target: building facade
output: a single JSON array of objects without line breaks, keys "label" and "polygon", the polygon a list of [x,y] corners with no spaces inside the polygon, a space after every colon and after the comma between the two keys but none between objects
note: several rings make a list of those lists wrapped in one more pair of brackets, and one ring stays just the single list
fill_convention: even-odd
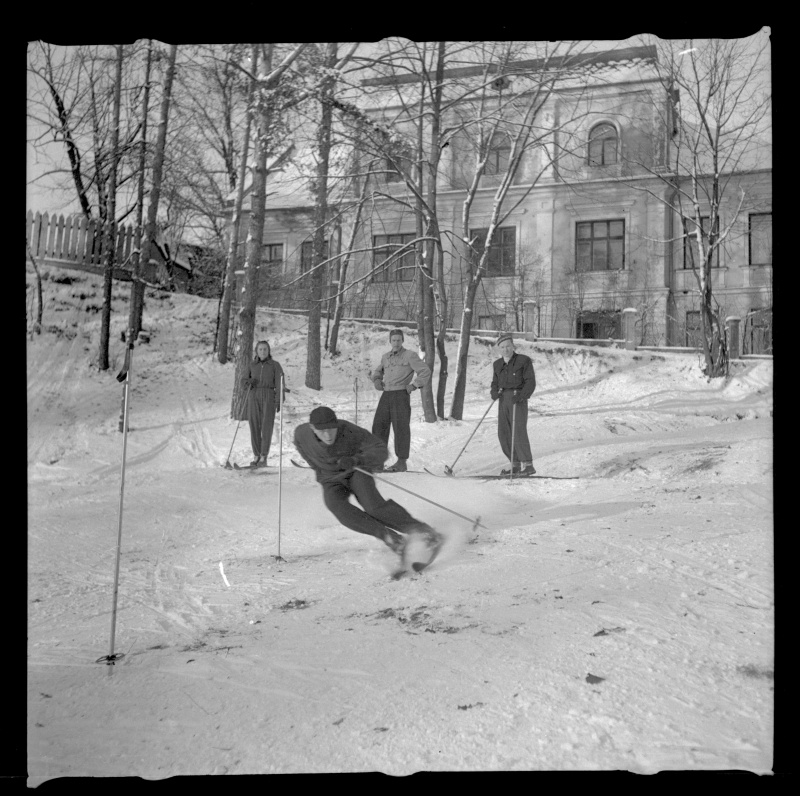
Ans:
[{"label": "building facade", "polygon": [[[531,337],[621,339],[623,308],[636,308],[639,343],[653,345],[696,346],[699,323],[698,292],[691,251],[679,217],[672,209],[676,181],[668,179],[674,110],[656,73],[655,48],[641,47],[606,53],[594,53],[578,75],[550,92],[538,113],[537,136],[523,154],[508,190],[475,302],[472,328],[525,332]],[[406,178],[414,166],[395,155],[382,160],[372,153],[367,186],[355,179],[338,202],[327,236],[330,263],[323,268],[329,297],[347,286],[346,317],[417,320],[417,216]],[[466,119],[475,109],[467,103],[454,103],[441,125],[455,130],[443,146],[438,174],[437,216],[443,244],[443,278],[448,307],[440,320],[449,328],[459,326],[470,268],[480,250],[509,161],[515,118],[507,113],[489,141],[485,172],[471,194],[477,147]],[[771,165],[732,175],[720,211],[720,221],[733,223],[712,273],[714,293],[725,315],[742,317],[744,351],[771,351],[772,266]],[[288,167],[270,179],[261,274],[261,303],[298,308],[306,307],[304,275],[311,266],[312,204],[306,184]],[[367,82],[387,95],[373,94],[365,115],[403,130],[403,107],[394,102],[400,80],[379,78]],[[525,92],[523,78],[533,61],[507,65],[503,90]],[[355,197],[363,193],[369,200],[362,205],[357,229],[353,232]],[[353,172],[363,173],[368,156],[360,152]],[[469,219],[464,230],[465,202],[469,196]],[[341,265],[347,260],[347,276],[341,281]]]}]

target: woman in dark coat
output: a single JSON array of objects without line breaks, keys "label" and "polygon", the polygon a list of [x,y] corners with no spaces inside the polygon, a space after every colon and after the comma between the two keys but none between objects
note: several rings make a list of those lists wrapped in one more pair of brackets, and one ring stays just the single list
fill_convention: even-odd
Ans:
[{"label": "woman in dark coat", "polygon": [[254,467],[266,467],[271,441],[275,416],[280,409],[282,400],[281,389],[282,369],[279,363],[271,358],[269,342],[262,340],[257,343],[255,359],[251,362],[242,380],[243,385],[249,388],[248,394],[246,416],[249,422],[254,459],[250,466]]}]

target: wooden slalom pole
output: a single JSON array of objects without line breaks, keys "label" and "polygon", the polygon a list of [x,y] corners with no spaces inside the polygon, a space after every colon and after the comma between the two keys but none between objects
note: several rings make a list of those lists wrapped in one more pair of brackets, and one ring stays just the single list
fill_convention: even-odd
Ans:
[{"label": "wooden slalom pole", "polygon": [[283,412],[285,396],[284,393],[284,377],[281,373],[280,386],[279,435],[279,474],[278,483],[278,525],[277,554],[274,558],[278,561],[282,561],[281,552],[281,520],[282,498],[282,472],[283,450]]},{"label": "wooden slalom pole", "polygon": [[123,517],[124,489],[126,462],[130,388],[131,378],[131,366],[133,343],[133,335],[129,329],[128,342],[123,368],[116,377],[118,382],[124,382],[123,435],[123,444],[118,512],[118,526],[113,593],[111,629],[109,651],[108,655],[98,658],[96,662],[104,662],[108,665],[114,665],[116,661],[123,657],[125,653],[115,653],[115,633],[118,599],[118,593]]}]

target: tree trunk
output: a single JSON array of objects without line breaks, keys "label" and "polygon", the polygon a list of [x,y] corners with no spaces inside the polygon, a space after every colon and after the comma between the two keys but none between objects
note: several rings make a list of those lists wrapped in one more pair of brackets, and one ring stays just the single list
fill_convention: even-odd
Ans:
[{"label": "tree trunk", "polygon": [[33,332],[37,334],[41,334],[43,311],[43,300],[42,281],[41,274],[28,241],[26,241],[27,250],[34,269],[36,280],[36,287],[37,307],[36,318],[33,327]]},{"label": "tree trunk", "polygon": [[136,224],[134,230],[134,250],[132,256],[132,279],[129,305],[128,336],[130,340],[135,340],[141,330],[144,304],[144,284],[141,280],[142,268],[141,251],[143,231],[145,176],[146,172],[146,153],[150,84],[150,75],[152,59],[152,40],[148,40],[147,59],[146,57],[142,118],[142,132],[139,151],[139,180],[137,192]]},{"label": "tree trunk", "polygon": [[[332,357],[339,353],[338,348],[338,336],[345,305],[345,288],[348,268],[351,255],[359,229],[362,211],[368,187],[369,180],[365,178],[362,186],[356,211],[344,256],[340,261],[339,278],[333,321],[331,327],[328,349]],[[358,173],[358,165],[353,170]]]},{"label": "tree trunk", "polygon": [[480,280],[473,278],[469,282],[466,292],[460,328],[460,337],[457,355],[457,371],[450,415],[452,419],[461,420],[463,416],[464,399],[466,386],[468,357],[474,304]]},{"label": "tree trunk", "polygon": [[107,370],[109,366],[109,349],[113,275],[116,235],[116,201],[121,95],[123,52],[122,45],[116,45],[117,52],[114,97],[112,133],[111,141],[109,185],[107,194],[108,204],[104,234],[105,255],[103,293],[103,303],[101,317],[100,342],[98,364],[100,370]]},{"label": "tree trunk", "polygon": [[[308,299],[308,338],[305,386],[317,390],[321,389],[321,356],[320,325],[322,302],[323,268],[316,267],[326,259],[325,240],[328,211],[328,175],[331,144],[332,106],[330,99],[333,94],[335,82],[333,77],[325,76],[320,84],[320,110],[321,116],[316,136],[317,162],[316,178],[313,182],[312,192],[315,198],[314,221],[315,232],[313,247],[314,252],[312,270],[309,276]],[[325,66],[331,70],[336,64],[337,43],[333,42],[327,44]]]},{"label": "tree trunk", "polygon": [[236,203],[232,223],[231,236],[223,288],[217,336],[218,360],[222,365],[228,361],[228,341],[230,330],[230,316],[235,284],[235,272],[238,260],[239,235],[246,177],[251,123],[251,107],[256,84],[259,50],[259,46],[253,43],[251,53],[251,68],[253,75],[248,92],[248,107],[246,124],[243,139]]},{"label": "tree trunk", "polygon": [[426,360],[433,373],[435,361],[435,351],[439,353],[440,371],[435,410],[433,404],[433,379],[426,389],[424,397],[429,399],[431,419],[429,419],[428,404],[424,401],[427,422],[435,422],[437,417],[444,417],[444,393],[447,375],[447,361],[443,324],[437,339],[434,333],[434,319],[437,308],[435,298],[438,291],[440,301],[446,302],[443,273],[443,256],[438,218],[438,172],[441,154],[441,144],[440,139],[442,92],[445,62],[446,41],[439,41],[437,49],[437,57],[431,106],[431,120],[428,187],[426,202],[429,214],[425,234],[437,241],[426,241],[426,257],[424,263],[425,290],[424,297],[424,330]]},{"label": "tree trunk", "polygon": [[[244,282],[241,308],[238,315],[240,339],[239,339],[231,407],[231,415],[236,419],[244,419],[240,416],[245,390],[241,382],[252,358],[256,309],[257,303],[259,270],[262,254],[264,232],[268,157],[272,149],[271,139],[274,108],[272,101],[260,90],[265,87],[260,86],[257,90],[258,123],[254,151],[254,173],[251,194],[251,203],[244,269]],[[264,66],[267,73],[272,67],[273,43],[263,44]]]},{"label": "tree trunk", "polygon": [[442,419],[446,418],[445,409],[445,397],[448,375],[448,356],[446,350],[446,330],[449,311],[444,275],[444,250],[439,244],[436,249],[437,254],[436,285],[435,303],[439,326],[436,339],[436,344],[439,361],[439,376],[437,386],[436,404],[437,414]]}]

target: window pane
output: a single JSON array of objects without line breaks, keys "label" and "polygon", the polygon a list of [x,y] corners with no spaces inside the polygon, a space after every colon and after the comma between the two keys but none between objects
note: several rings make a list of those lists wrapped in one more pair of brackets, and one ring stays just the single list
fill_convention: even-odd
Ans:
[{"label": "window pane", "polygon": [[592,226],[593,230],[593,234],[592,237],[596,239],[608,237],[607,236],[608,225],[607,222],[594,222]]},{"label": "window pane", "polygon": [[611,269],[622,269],[624,265],[623,244],[623,240],[611,240],[609,243],[609,260],[608,267]]},{"label": "window pane", "polygon": [[594,166],[602,165],[602,142],[598,141],[591,141],[589,147],[589,165]]},{"label": "window pane", "polygon": [[577,238],[582,239],[591,238],[591,223],[582,222],[577,224]]},{"label": "window pane", "polygon": [[592,270],[604,270],[608,267],[607,260],[607,245],[606,241],[593,241],[592,258]]},{"label": "window pane", "polygon": [[765,264],[772,263],[772,213],[767,214],[754,214],[750,216],[750,264]]},{"label": "window pane", "polygon": [[576,267],[579,272],[589,271],[591,267],[591,242],[579,242],[577,245],[577,260]]},{"label": "window pane", "polygon": [[603,143],[603,153],[604,165],[609,165],[617,162],[617,153],[616,140],[612,138],[606,138]]},{"label": "window pane", "polygon": [[624,234],[624,221],[610,221],[609,224],[609,237],[622,237]]}]

